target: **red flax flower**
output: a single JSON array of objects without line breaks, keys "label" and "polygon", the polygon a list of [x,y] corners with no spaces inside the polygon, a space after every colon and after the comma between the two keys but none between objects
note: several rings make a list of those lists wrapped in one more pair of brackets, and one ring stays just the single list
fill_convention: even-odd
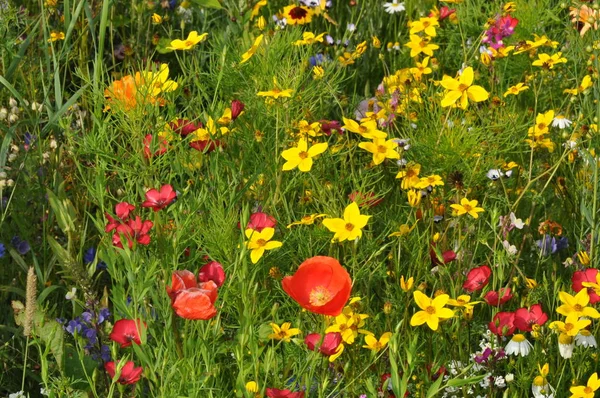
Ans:
[{"label": "red flax flower", "polygon": [[497,291],[490,291],[485,294],[484,299],[489,305],[493,306],[497,306],[502,305],[512,298],[511,289],[509,288],[501,288]]},{"label": "red flax flower", "polygon": [[248,223],[245,229],[252,229],[260,233],[264,228],[275,228],[276,224],[275,218],[263,212],[256,212],[251,215]]},{"label": "red flax flower", "polygon": [[[158,156],[163,154],[167,152],[168,146],[168,141],[164,138],[158,137],[156,141],[153,143],[153,134],[147,134],[144,139],[144,156],[147,160],[154,156]],[[158,150],[157,148],[153,154],[152,148],[156,148],[158,144]]]},{"label": "red flax flower", "polygon": [[142,203],[141,207],[151,207],[155,212],[160,210],[164,208],[170,204],[175,199],[177,195],[173,188],[170,184],[166,184],[161,187],[159,191],[155,189],[151,189],[146,192],[146,201]]},{"label": "red flax flower", "polygon": [[[581,284],[585,282],[592,283],[596,283],[596,276],[598,273],[598,269],[589,268],[584,271],[577,271],[573,274],[572,279],[572,289],[577,293],[585,287]],[[587,289],[591,305],[600,301],[600,296],[595,292],[594,288],[588,287]]]},{"label": "red flax flower", "polygon": [[456,258],[456,253],[452,250],[448,250],[441,253],[442,254],[441,261],[438,257],[434,248],[435,248],[435,243],[431,244],[430,252],[430,256],[432,263],[432,267],[434,267],[443,264],[447,264],[455,260]]},{"label": "red flax flower", "polygon": [[222,266],[219,262],[211,261],[203,266],[200,270],[198,276],[198,281],[203,282],[213,281],[218,287],[222,286],[225,280],[226,276]]},{"label": "red flax flower", "polygon": [[291,390],[281,390],[273,388],[267,388],[266,391],[266,396],[270,398],[304,398],[304,393],[303,391],[293,392],[289,391]]},{"label": "red flax flower", "polygon": [[214,305],[218,295],[218,289],[216,283],[212,281],[197,283],[195,276],[191,271],[175,271],[172,276],[172,285],[165,288],[171,300],[172,306],[176,314],[184,319],[197,320],[206,320],[210,319],[216,315],[217,311]]},{"label": "red flax flower", "polygon": [[467,280],[463,283],[463,288],[469,292],[479,291],[480,290],[489,283],[489,281],[491,274],[491,268],[486,265],[482,265],[482,266],[471,269],[467,275]]},{"label": "red flax flower", "polygon": [[127,202],[119,202],[115,207],[115,213],[118,219],[113,218],[112,216],[107,213],[105,214],[109,221],[105,228],[105,232],[109,232],[115,229],[125,221],[127,221],[131,212],[135,209],[135,206]]},{"label": "red flax flower", "polygon": [[[117,381],[121,384],[133,384],[139,381],[141,375],[143,371],[143,367],[135,367],[134,362],[128,361],[123,367]],[[108,373],[113,380],[116,372],[116,363],[112,361],[105,364],[105,369]]]},{"label": "red flax flower", "polygon": [[520,308],[515,311],[514,325],[522,332],[531,332],[533,329],[533,325],[541,326],[548,321],[548,315],[544,313],[542,309],[541,304],[534,304],[530,309],[524,308]]},{"label": "red flax flower", "polygon": [[140,319],[133,320],[127,319],[122,319],[115,322],[115,323],[109,337],[112,340],[120,344],[121,349],[132,345],[132,341],[138,345],[141,345],[140,332],[142,329],[147,327],[146,323],[142,323]]},{"label": "red flax flower", "polygon": [[324,256],[315,256],[304,261],[293,276],[288,276],[282,279],[283,290],[302,307],[312,312],[325,315],[336,316],[340,314],[350,296],[352,286],[352,282],[348,273],[340,264],[336,259]]},{"label": "red flax flower", "polygon": [[170,125],[173,131],[179,134],[184,137],[201,128],[203,128],[203,124],[200,122],[195,123],[190,121],[186,119],[178,119],[174,122],[171,122]]},{"label": "red flax flower", "polygon": [[498,336],[509,336],[513,334],[516,328],[514,324],[515,314],[511,312],[499,312],[494,316],[493,320],[489,323],[488,327],[490,331]]},{"label": "red flax flower", "polygon": [[148,245],[151,240],[148,234],[153,225],[151,221],[147,220],[142,222],[141,218],[138,216],[134,219],[129,219],[126,224],[121,224],[116,227],[116,231],[113,235],[113,245],[120,248],[123,248],[120,235],[122,234],[127,240],[129,248],[133,248],[133,240],[137,241],[137,243],[144,245]]},{"label": "red flax flower", "polygon": [[306,346],[309,350],[314,351],[318,348],[319,352],[326,356],[332,356],[339,352],[338,351],[339,346],[343,343],[343,339],[341,333],[337,332],[331,332],[326,334],[321,345],[317,347],[317,346],[321,340],[321,335],[318,333],[312,333],[306,336],[305,341]]}]

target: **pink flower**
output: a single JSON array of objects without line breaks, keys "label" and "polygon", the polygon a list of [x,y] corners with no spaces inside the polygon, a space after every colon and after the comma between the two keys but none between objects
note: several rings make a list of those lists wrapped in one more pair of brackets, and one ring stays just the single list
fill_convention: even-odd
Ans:
[{"label": "pink flower", "polygon": [[170,204],[176,197],[177,195],[173,188],[170,184],[166,184],[161,187],[159,192],[155,189],[151,189],[146,192],[146,201],[142,203],[141,207],[151,207],[155,212],[164,208]]},{"label": "pink flower", "polygon": [[273,388],[267,388],[266,391],[266,396],[270,398],[304,398],[304,392],[302,391],[297,392],[293,392],[289,390],[281,390]]},{"label": "pink flower", "polygon": [[469,292],[479,291],[480,290],[489,283],[489,281],[491,274],[491,268],[486,265],[482,265],[482,266],[471,269],[467,275],[467,280],[463,284],[463,288]]},{"label": "pink flower", "polygon": [[337,353],[338,347],[343,341],[341,334],[337,332],[331,332],[326,334],[321,345],[317,347],[317,346],[321,340],[321,335],[318,333],[313,333],[308,335],[305,339],[305,343],[310,350],[314,352],[317,348],[321,353],[326,356],[331,356]]},{"label": "pink flower", "polygon": [[194,141],[189,143],[190,147],[204,153],[209,153],[215,150],[215,149],[223,147],[225,145],[219,140],[197,140],[199,141]]},{"label": "pink flower", "polygon": [[170,127],[177,133],[184,137],[199,129],[203,127],[202,122],[194,123],[189,120],[185,119],[177,119],[177,121],[170,123]]},{"label": "pink flower", "polygon": [[[152,134],[147,134],[144,139],[144,157],[148,159],[154,156],[158,156],[163,154],[167,152],[168,145],[168,141],[163,138],[159,138],[159,142],[153,142],[153,138]],[[158,143],[158,148],[153,154],[151,148],[155,148]]]},{"label": "pink flower", "polygon": [[225,280],[226,276],[222,266],[219,262],[211,261],[203,266],[200,270],[198,276],[199,282],[204,282],[213,281],[218,287],[222,286]]}]

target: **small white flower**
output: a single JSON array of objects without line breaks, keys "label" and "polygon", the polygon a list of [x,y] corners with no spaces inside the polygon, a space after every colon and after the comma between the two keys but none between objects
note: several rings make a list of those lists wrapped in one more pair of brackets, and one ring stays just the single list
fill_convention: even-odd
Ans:
[{"label": "small white flower", "polygon": [[537,398],[554,398],[554,394],[555,390],[552,386],[547,383],[545,383],[541,385],[536,385],[536,383],[532,384],[532,392],[534,397]]},{"label": "small white flower", "polygon": [[511,245],[507,240],[504,240],[502,243],[506,251],[512,256],[516,255],[517,253],[517,249],[515,245]]},{"label": "small white flower", "polygon": [[43,104],[42,103],[38,103],[34,101],[33,101],[31,105],[31,109],[36,112],[41,112],[43,108]]},{"label": "small white flower", "polygon": [[505,176],[506,178],[510,178],[512,176],[513,172],[512,168],[511,170],[508,170],[505,172]]},{"label": "small white flower", "polygon": [[5,120],[7,118],[8,114],[8,110],[6,108],[2,107],[1,109],[0,107],[0,120]]},{"label": "small white flower", "polygon": [[11,97],[9,100],[9,106],[14,108],[15,107],[19,106],[18,105],[17,101],[13,98]]},{"label": "small white flower", "polygon": [[506,374],[504,378],[507,383],[510,383],[514,381],[514,374],[510,373]]},{"label": "small white flower", "polygon": [[515,334],[511,339],[505,348],[506,355],[519,355],[523,357],[527,356],[533,347],[529,341],[525,337],[523,334]]},{"label": "small white flower", "polygon": [[504,388],[506,387],[506,383],[504,378],[501,376],[497,376],[494,380],[494,385],[499,388]]},{"label": "small white flower", "polygon": [[19,120],[18,115],[17,115],[13,113],[11,113],[8,117],[8,119],[10,123],[13,123]]},{"label": "small white flower", "polygon": [[[26,394],[25,396],[24,391],[18,391],[18,392],[10,394],[9,394],[8,398],[26,398]],[[12,101],[12,98],[11,99]]]},{"label": "small white flower", "polygon": [[410,123],[410,127],[414,129],[418,129],[416,128],[418,127],[416,123]]},{"label": "small white flower", "polygon": [[513,211],[512,213],[511,211],[510,216],[511,224],[515,226],[515,228],[520,229],[521,229],[524,227],[524,223],[520,218],[516,218],[516,216]]},{"label": "small white flower", "polygon": [[562,115],[558,115],[553,119],[552,123],[552,127],[557,127],[560,129],[564,129],[570,127],[572,123],[572,121],[566,118]]},{"label": "small white flower", "polygon": [[495,181],[502,177],[503,175],[502,171],[498,169],[491,169],[487,172],[486,176],[493,181]]},{"label": "small white flower", "polygon": [[597,342],[594,336],[587,330],[581,330],[575,337],[575,344],[578,346],[582,346],[586,348],[591,347],[596,348],[597,346]]},{"label": "small white flower", "polygon": [[72,300],[76,295],[77,289],[74,287],[73,287],[70,292],[69,292],[65,295],[65,299],[70,300]]},{"label": "small white flower", "polygon": [[354,32],[356,29],[356,25],[352,23],[348,23],[350,24],[347,24],[347,30],[350,32]]},{"label": "small white flower", "polygon": [[404,2],[399,3],[398,0],[392,0],[392,3],[388,2],[384,3],[384,8],[387,13],[392,14],[397,12],[401,12],[405,10]]},{"label": "small white flower", "polygon": [[40,390],[40,394],[45,396],[49,396],[49,391],[44,388],[41,388]]},{"label": "small white flower", "polygon": [[6,186],[9,186],[10,187],[14,185],[14,180],[10,179],[6,180]]},{"label": "small white flower", "polygon": [[568,359],[572,357],[574,347],[573,338],[573,337],[562,334],[559,337],[559,353],[563,358]]}]

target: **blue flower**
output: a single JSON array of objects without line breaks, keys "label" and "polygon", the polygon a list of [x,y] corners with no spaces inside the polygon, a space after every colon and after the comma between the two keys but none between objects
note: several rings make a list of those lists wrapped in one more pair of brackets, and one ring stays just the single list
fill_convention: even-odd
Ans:
[{"label": "blue flower", "polygon": [[87,323],[91,323],[94,314],[93,313],[89,311],[86,311],[81,314],[81,319],[82,319]]},{"label": "blue flower", "polygon": [[29,252],[31,248],[30,247],[29,243],[27,241],[23,240],[18,236],[17,235],[12,238],[11,243],[15,248],[18,252],[19,254],[24,255]]},{"label": "blue flower", "polygon": [[108,308],[103,308],[99,311],[98,318],[98,324],[100,324],[110,317],[110,312]]},{"label": "blue flower", "polygon": [[77,333],[81,332],[83,326],[79,319],[77,317],[76,319],[69,321],[65,329],[67,332],[73,335],[77,332]]},{"label": "blue flower", "polygon": [[545,235],[542,240],[537,240],[536,243],[540,250],[543,256],[548,256],[555,253],[568,247],[568,237],[562,237],[557,240],[555,236]]},{"label": "blue flower", "polygon": [[0,258],[3,258],[4,257],[6,252],[6,248],[4,244],[2,243],[0,243]]},{"label": "blue flower", "polygon": [[[95,247],[90,247],[84,254],[83,259],[85,264],[87,265],[93,263],[96,258],[97,251]],[[98,264],[97,262],[96,269],[99,270],[103,270],[107,269],[107,267],[106,263],[99,259]]]}]

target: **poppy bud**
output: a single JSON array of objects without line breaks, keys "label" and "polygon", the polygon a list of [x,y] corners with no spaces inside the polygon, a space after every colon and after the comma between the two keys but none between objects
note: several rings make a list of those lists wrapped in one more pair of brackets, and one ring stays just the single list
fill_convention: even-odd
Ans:
[{"label": "poppy bud", "polygon": [[231,119],[234,120],[242,113],[245,107],[244,103],[236,99],[232,101],[231,106]]},{"label": "poppy bud", "polygon": [[219,262],[211,261],[203,266],[199,271],[198,278],[200,282],[204,282],[213,281],[218,287],[222,286],[225,280],[226,276],[222,266]]}]

